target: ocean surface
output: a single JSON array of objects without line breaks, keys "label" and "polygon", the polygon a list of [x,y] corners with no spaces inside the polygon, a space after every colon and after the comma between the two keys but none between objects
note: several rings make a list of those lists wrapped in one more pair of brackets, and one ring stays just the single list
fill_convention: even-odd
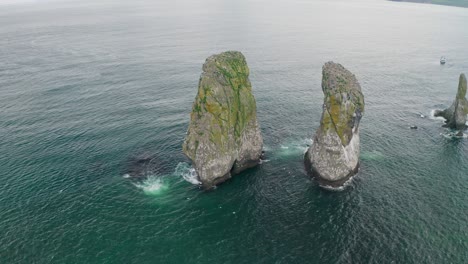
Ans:
[{"label": "ocean surface", "polygon": [[[468,139],[451,137],[451,131],[441,127],[444,121],[431,117],[432,110],[449,106],[455,97],[460,72],[468,73],[468,9],[452,7],[373,0],[186,0],[14,1],[0,1],[0,263],[383,263],[468,263]],[[181,150],[204,59],[225,50],[239,50],[247,57],[267,158],[261,165],[236,176],[213,191],[206,192],[199,189],[189,163]],[[334,191],[323,189],[305,174],[302,156],[319,124],[322,109],[321,66],[331,60],[341,63],[358,77],[365,97],[366,109],[361,124],[361,171],[344,189]],[[447,57],[447,65],[439,65],[440,56]],[[137,179],[128,176],[135,174],[143,176]]]}]

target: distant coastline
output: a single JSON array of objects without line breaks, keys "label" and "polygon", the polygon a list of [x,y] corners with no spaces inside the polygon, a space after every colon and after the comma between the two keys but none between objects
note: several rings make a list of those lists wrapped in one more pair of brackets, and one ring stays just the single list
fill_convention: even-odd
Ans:
[{"label": "distant coastline", "polygon": [[391,0],[389,1],[402,2],[407,2],[424,3],[440,5],[455,6],[459,7],[463,7],[468,8],[468,0]]}]

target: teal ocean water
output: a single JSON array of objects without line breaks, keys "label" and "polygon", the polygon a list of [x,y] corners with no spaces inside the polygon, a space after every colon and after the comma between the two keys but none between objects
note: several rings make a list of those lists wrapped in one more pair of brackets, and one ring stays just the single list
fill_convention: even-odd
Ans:
[{"label": "teal ocean water", "polygon": [[[0,263],[468,263],[468,138],[452,138],[440,120],[431,117],[432,110],[449,106],[455,96],[460,72],[468,73],[468,9],[374,0],[341,1],[191,0],[1,1],[0,10]],[[266,161],[256,168],[246,171],[210,192],[198,190],[190,165],[181,150],[202,65],[206,57],[227,50],[241,50],[247,58],[266,151]],[[341,63],[358,76],[366,101],[366,112],[361,122],[361,171],[343,191],[326,191],[307,176],[303,167],[303,154],[319,124],[322,107],[321,66],[329,60]],[[442,54],[448,59],[445,66],[438,64]],[[128,178],[129,174],[146,176],[138,179]],[[408,129],[417,124],[418,130]]]}]

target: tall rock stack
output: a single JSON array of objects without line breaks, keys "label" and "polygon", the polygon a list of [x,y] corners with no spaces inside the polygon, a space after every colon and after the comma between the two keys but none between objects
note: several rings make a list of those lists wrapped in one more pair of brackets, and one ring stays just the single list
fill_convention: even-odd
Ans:
[{"label": "tall rock stack", "polygon": [[435,111],[434,115],[442,117],[446,119],[445,127],[462,131],[466,128],[467,117],[468,111],[468,102],[466,98],[467,86],[467,80],[464,74],[461,74],[459,78],[459,83],[458,88],[457,95],[454,101],[450,107],[444,110],[439,110]]},{"label": "tall rock stack", "polygon": [[263,141],[257,120],[256,111],[256,104],[249,78],[249,69],[242,53],[234,51],[230,51],[208,57],[204,64],[202,73],[199,82],[198,93],[193,104],[191,115],[191,119],[186,137],[183,146],[184,153],[191,159],[199,178],[204,188],[208,189],[230,178],[232,174],[236,174],[259,163],[262,152]]},{"label": "tall rock stack", "polygon": [[341,185],[358,171],[359,167],[360,141],[359,136],[359,124],[364,111],[364,97],[361,91],[361,88],[355,76],[341,65],[333,62],[328,62],[323,66],[322,77],[322,89],[325,96],[323,106],[323,110],[319,129],[316,132],[312,145],[305,154],[305,162],[306,170],[322,184],[326,185],[337,186]]}]

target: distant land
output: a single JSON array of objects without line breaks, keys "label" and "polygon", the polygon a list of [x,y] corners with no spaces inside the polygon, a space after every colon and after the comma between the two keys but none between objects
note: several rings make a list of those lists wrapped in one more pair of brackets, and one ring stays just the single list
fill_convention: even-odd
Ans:
[{"label": "distant land", "polygon": [[427,3],[441,5],[455,6],[462,7],[468,7],[468,0],[392,0],[390,1],[403,2],[410,2],[423,3]]}]

